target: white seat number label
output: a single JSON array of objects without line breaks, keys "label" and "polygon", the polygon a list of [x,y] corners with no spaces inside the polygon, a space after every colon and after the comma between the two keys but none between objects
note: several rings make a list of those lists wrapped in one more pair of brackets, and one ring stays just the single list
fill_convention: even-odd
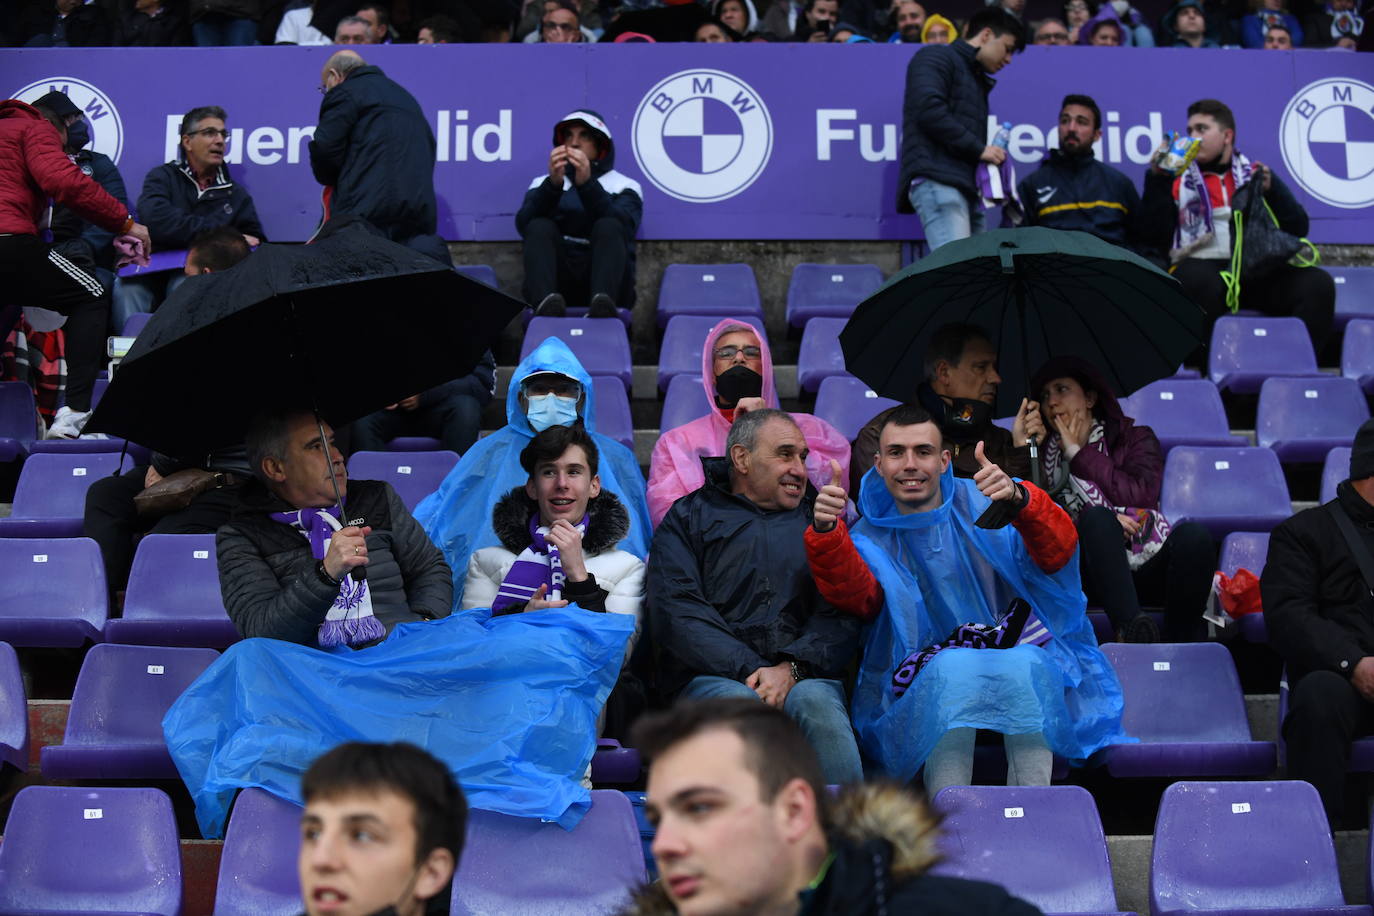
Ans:
[{"label": "white seat number label", "polygon": [[1304,391],[1305,397],[1309,399],[1316,399],[1320,396],[1317,390],[1308,389]]},{"label": "white seat number label", "polygon": [[87,475],[87,469],[83,467],[77,467],[72,469],[72,475],[78,477]]},{"label": "white seat number label", "polygon": [[1231,808],[1233,814],[1239,814],[1250,813],[1251,807],[1249,803],[1239,802],[1241,803],[1232,803]]},{"label": "white seat number label", "polygon": [[1004,817],[1010,819],[1024,818],[1024,810],[1020,807],[1009,807],[1004,809]]},{"label": "white seat number label", "polygon": [[1159,396],[1160,400],[1169,401],[1174,400],[1174,393],[1170,391],[1160,391]]},{"label": "white seat number label", "polygon": [[570,331],[570,336],[582,336],[585,330],[581,328],[571,328]]},{"label": "white seat number label", "polygon": [[209,550],[194,550],[193,553],[193,559],[209,559]]},{"label": "white seat number label", "polygon": [[44,563],[48,562],[48,555],[44,554],[37,554],[33,556],[33,563]]},{"label": "white seat number label", "polygon": [[702,274],[702,282],[715,282],[716,278],[714,274]]},{"label": "white seat number label", "polygon": [[1257,337],[1263,337],[1267,336],[1267,328],[1254,328],[1253,331],[1253,335]]},{"label": "white seat number label", "polygon": [[1171,667],[1170,662],[1164,661],[1157,661],[1153,663],[1153,670],[1158,671],[1169,671]]},{"label": "white seat number label", "polygon": [[165,670],[163,665],[147,665],[147,673],[150,675],[163,675]]},{"label": "white seat number label", "polygon": [[412,467],[403,465],[396,468],[396,473],[401,474],[408,475],[412,473]]},{"label": "white seat number label", "polygon": [[839,283],[843,282],[844,278],[842,274],[832,274],[830,280],[834,283]]},{"label": "white seat number label", "polygon": [[88,808],[83,810],[83,818],[87,820],[102,819],[103,817],[103,809],[99,808]]},{"label": "white seat number label", "polygon": [[1223,461],[1217,461],[1214,463],[1215,469],[1219,471],[1224,470],[1228,470],[1230,466],[1228,461],[1221,460]]}]

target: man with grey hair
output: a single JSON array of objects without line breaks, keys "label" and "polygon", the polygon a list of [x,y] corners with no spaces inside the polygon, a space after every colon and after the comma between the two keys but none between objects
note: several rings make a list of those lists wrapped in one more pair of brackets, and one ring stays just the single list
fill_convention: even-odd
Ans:
[{"label": "man with grey hair", "polygon": [[339,45],[371,44],[371,25],[368,20],[357,16],[348,16],[341,19],[337,24],[334,37],[334,44]]},{"label": "man with grey hair", "polygon": [[[223,603],[243,637],[270,637],[310,646],[363,648],[381,641],[397,624],[446,617],[451,611],[452,579],[449,567],[389,484],[377,481],[348,480],[342,457],[334,445],[332,429],[305,410],[277,410],[257,418],[245,441],[250,467],[257,480],[244,486],[240,505],[217,534],[217,555]],[[332,476],[338,483],[347,515],[339,515]]]},{"label": "man with grey hair", "polygon": [[649,577],[651,627],[664,656],[662,688],[682,698],[752,697],[784,710],[797,721],[818,753],[827,784],[860,781],[862,771],[841,679],[857,647],[859,625],[820,597],[809,570],[802,536],[812,519],[815,492],[808,482],[805,461],[809,447],[795,421],[784,411],[762,407],[737,416],[726,439],[724,458],[702,458],[706,483],[673,504],[654,536]]}]

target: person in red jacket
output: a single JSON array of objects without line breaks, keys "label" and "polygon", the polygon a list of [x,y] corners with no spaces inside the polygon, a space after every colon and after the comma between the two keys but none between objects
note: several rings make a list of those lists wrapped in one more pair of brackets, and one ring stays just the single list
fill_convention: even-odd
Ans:
[{"label": "person in red jacket", "polygon": [[851,709],[862,747],[893,779],[908,782],[923,765],[927,794],[971,781],[975,730],[1002,732],[1007,747],[1009,785],[1048,785],[1053,754],[1078,762],[1111,743],[1123,742],[1121,689],[1088,624],[1078,573],[1077,538],[1071,519],[1041,488],[1013,478],[986,457],[981,441],[974,448],[981,467],[973,479],[955,479],[940,427],[924,408],[903,404],[884,420],[872,469],[863,477],[858,502],[863,516],[851,535],[843,521],[845,498],[840,469],[816,499],[813,525],[805,533],[808,562],[819,593],[834,606],[870,621]]},{"label": "person in red jacket", "polygon": [[7,337],[22,307],[40,307],[67,315],[68,400],[48,436],[76,437],[89,415],[91,394],[103,349],[108,313],[98,280],[55,251],[41,235],[55,201],[100,228],[139,240],[149,254],[152,246],[146,228],[134,220],[127,208],[78,168],[64,150],[67,126],[56,113],[12,99],[0,102],[0,287],[5,290],[0,311],[0,341]]}]

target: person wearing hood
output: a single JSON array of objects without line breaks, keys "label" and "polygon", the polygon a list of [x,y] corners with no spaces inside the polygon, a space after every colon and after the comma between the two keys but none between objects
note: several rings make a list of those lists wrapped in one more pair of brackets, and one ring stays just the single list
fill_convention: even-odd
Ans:
[{"label": "person wearing hood", "polygon": [[711,15],[725,24],[748,41],[759,32],[759,18],[752,0],[713,0],[711,7]]},{"label": "person wearing hood", "polygon": [[865,754],[895,780],[909,782],[923,766],[926,792],[932,798],[945,786],[970,784],[976,729],[987,729],[1005,736],[1009,785],[1049,785],[1054,754],[1080,764],[1102,748],[1128,740],[1121,729],[1123,702],[1119,682],[1095,638],[1080,585],[1077,540],[1071,518],[1041,489],[1011,477],[975,446],[980,470],[972,480],[957,479],[939,426],[923,408],[903,404],[888,416],[858,498],[862,515],[851,536],[842,519],[847,495],[837,479],[816,497],[813,525],[804,533],[808,560],[822,597],[869,623],[851,708]]},{"label": "person wearing hood", "polygon": [[785,714],[757,702],[728,699],[682,704],[639,721],[632,742],[649,761],[645,812],[655,829],[652,848],[661,879],[640,890],[618,916],[666,916],[694,914],[717,916],[870,916],[906,914],[929,916],[1035,916],[1041,911],[991,883],[931,874],[939,857],[937,820],[924,800],[908,789],[861,783],[830,792],[816,756],[803,733]]},{"label": "person wearing hood", "polygon": [[1143,14],[1131,5],[1129,0],[1111,0],[1102,5],[1095,15],[1085,23],[1079,32],[1078,43],[1086,45],[1111,45],[1110,41],[1094,37],[1099,30],[1106,29],[1114,25],[1120,36],[1120,41],[1114,43],[1121,46],[1155,47],[1155,39],[1152,30],[1145,23]]},{"label": "person wearing hood", "polygon": [[1041,455],[1047,491],[1074,518],[1079,538],[1084,589],[1090,601],[1102,604],[1120,640],[1128,642],[1155,642],[1161,636],[1152,618],[1142,612],[1141,603],[1164,606],[1164,642],[1184,642],[1202,638],[1201,618],[1210,595],[1216,559],[1215,545],[1208,531],[1196,521],[1172,525],[1158,506],[1165,462],[1158,439],[1149,427],[1137,425],[1124,414],[1099,369],[1076,357],[1055,357],[1037,371],[1030,385],[1042,408],[1033,420],[1034,429],[1045,440]]},{"label": "person wearing hood", "polygon": [[920,39],[923,44],[952,44],[958,36],[958,29],[954,22],[939,14],[933,14],[928,17],[921,30]]},{"label": "person wearing hood", "polygon": [[1178,47],[1205,48],[1221,48],[1221,43],[1211,34],[1215,31],[1219,31],[1221,26],[1210,26],[1210,18],[1205,11],[1201,0],[1180,0],[1166,12],[1163,21],[1162,31],[1167,40],[1163,43]]},{"label": "person wearing hood", "polygon": [[[1089,46],[1102,47],[1119,47],[1125,44],[1125,31],[1120,21],[1114,14],[1107,16],[1100,14],[1085,27],[1080,34],[1080,42]],[[1086,34],[1086,42],[1082,39]],[[1110,6],[1103,9],[1110,10]]]},{"label": "person wearing hood", "polygon": [[640,184],[615,170],[615,147],[610,130],[600,114],[588,108],[571,112],[553,127],[553,144],[546,171],[533,178],[515,219],[516,227],[523,240],[524,296],[537,315],[564,316],[569,302],[588,305],[588,317],[617,317],[619,306],[633,307],[635,284],[635,238],[642,218],[643,202]]},{"label": "person wearing hood", "polygon": [[1050,150],[1042,164],[1019,184],[1019,195],[1024,206],[1027,225],[1086,232],[1112,244],[1132,248],[1138,246],[1140,199],[1132,181],[1120,171],[1095,158],[1094,147],[1102,135],[1101,111],[1094,99],[1086,95],[1070,94],[1062,100],[1059,116],[1057,148]]},{"label": "person wearing hood", "polygon": [[[655,528],[677,500],[702,486],[705,479],[701,458],[723,456],[732,422],[750,409],[779,407],[767,338],[753,325],[743,319],[727,318],[716,324],[707,335],[702,351],[702,384],[711,409],[705,416],[661,433],[651,454],[648,494],[649,511]],[[807,476],[818,488],[830,478],[830,460],[838,461],[845,470],[849,465],[849,444],[831,424],[810,414],[792,413],[792,417],[802,431],[810,452],[806,459]]]},{"label": "person wearing hood", "polygon": [[493,524],[493,511],[501,498],[528,479],[517,458],[535,434],[554,426],[581,425],[591,434],[599,452],[600,488],[617,496],[629,515],[629,530],[619,542],[618,547],[640,558],[647,557],[651,531],[643,476],[633,452],[620,443],[596,431],[596,404],[592,378],[563,341],[551,336],[543,341],[517,366],[509,384],[506,405],[508,425],[476,441],[435,491],[416,507],[415,516],[453,569],[455,606],[461,606],[466,573],[473,551],[502,543]]}]

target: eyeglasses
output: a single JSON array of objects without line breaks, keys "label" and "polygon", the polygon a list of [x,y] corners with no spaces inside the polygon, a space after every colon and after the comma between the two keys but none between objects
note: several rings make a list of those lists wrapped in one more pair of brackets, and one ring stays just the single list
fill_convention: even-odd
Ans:
[{"label": "eyeglasses", "polygon": [[576,33],[580,31],[578,24],[568,23],[545,22],[542,25],[542,30],[549,32],[562,32],[570,34]]},{"label": "eyeglasses", "polygon": [[1069,37],[1067,32],[1041,32],[1035,36],[1035,42],[1043,44],[1067,44]]},{"label": "eyeglasses", "polygon": [[523,390],[527,397],[541,396],[553,394],[559,397],[571,399],[581,397],[581,385],[573,381],[541,380],[524,383]]},{"label": "eyeglasses", "polygon": [[188,135],[193,136],[197,135],[209,138],[218,137],[227,140],[231,133],[226,129],[219,129],[208,127],[188,132]]},{"label": "eyeglasses", "polygon": [[719,360],[727,360],[735,358],[736,355],[742,351],[745,357],[751,359],[756,359],[761,357],[761,347],[751,345],[742,347],[734,345],[728,345],[715,349],[714,353],[714,357]]}]

